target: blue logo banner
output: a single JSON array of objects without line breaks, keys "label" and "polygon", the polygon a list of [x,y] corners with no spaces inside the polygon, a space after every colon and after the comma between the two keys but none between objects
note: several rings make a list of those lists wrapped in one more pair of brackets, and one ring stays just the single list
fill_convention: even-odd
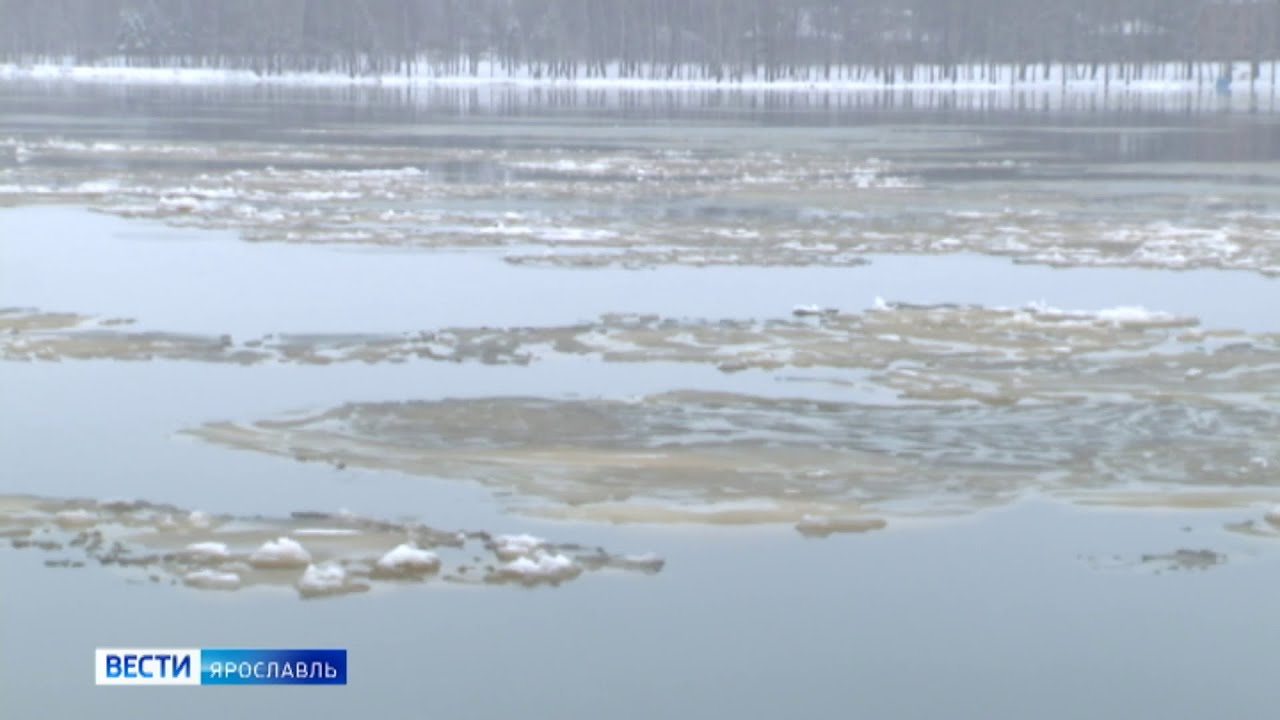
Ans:
[{"label": "blue logo banner", "polygon": [[95,651],[95,684],[102,685],[347,685],[347,651],[343,649],[307,649],[181,648],[100,648]]},{"label": "blue logo banner", "polygon": [[300,685],[345,685],[347,681],[346,663],[347,654],[345,649],[253,649],[207,648],[200,651],[200,685],[250,685],[273,684]]}]

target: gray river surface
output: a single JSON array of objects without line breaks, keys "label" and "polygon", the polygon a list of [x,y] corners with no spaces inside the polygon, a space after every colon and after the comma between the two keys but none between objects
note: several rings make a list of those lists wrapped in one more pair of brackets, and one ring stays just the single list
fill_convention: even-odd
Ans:
[{"label": "gray river surface", "polygon": [[[7,717],[607,717],[1130,718],[1268,717],[1280,699],[1270,660],[1280,641],[1274,598],[1280,582],[1280,210],[1280,123],[1266,105],[1173,96],[1038,98],[663,92],[124,87],[12,82],[0,86],[0,716]],[[94,647],[348,647],[350,684],[340,688],[104,689],[91,684]],[[331,597],[310,597],[299,568],[263,567],[254,550],[274,536],[291,536],[347,575]],[[380,580],[373,561],[408,540],[441,553],[444,568],[426,578]],[[571,563],[567,574],[523,574],[500,534],[545,537],[525,560]],[[193,558],[190,544],[223,542],[226,556]],[[200,578],[234,576],[234,590],[208,588]]]}]

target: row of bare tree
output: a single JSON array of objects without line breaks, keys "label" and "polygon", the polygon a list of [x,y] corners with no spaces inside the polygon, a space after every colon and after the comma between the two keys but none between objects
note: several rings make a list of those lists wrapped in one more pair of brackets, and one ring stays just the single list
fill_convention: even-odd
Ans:
[{"label": "row of bare tree", "polygon": [[259,72],[322,71],[351,73],[499,73],[559,76],[669,77],[693,73],[702,78],[836,78],[912,71],[914,65],[953,79],[958,68],[987,64],[1014,65],[1023,76],[1057,65],[1093,66],[1240,61],[1269,61],[1280,57],[1280,0],[0,0],[0,57],[19,62],[37,59],[93,63],[107,59],[145,65],[171,64],[250,68]]}]

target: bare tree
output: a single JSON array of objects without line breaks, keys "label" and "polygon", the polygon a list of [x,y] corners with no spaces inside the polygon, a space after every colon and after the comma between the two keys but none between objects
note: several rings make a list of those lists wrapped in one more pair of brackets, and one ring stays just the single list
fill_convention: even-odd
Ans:
[{"label": "bare tree", "polygon": [[486,61],[500,73],[545,76],[695,77],[712,80],[878,78],[882,81],[991,79],[994,65],[1014,68],[1013,81],[1044,80],[1057,65],[1064,80],[1080,75],[1118,82],[1164,72],[1177,63],[1185,79],[1205,63],[1245,62],[1251,78],[1258,77],[1263,62],[1280,60],[1280,0],[799,0],[217,0],[0,0],[0,56],[11,62],[64,61],[91,63],[110,60],[145,65],[192,65],[250,69],[262,73],[321,71],[360,74],[477,74]]}]

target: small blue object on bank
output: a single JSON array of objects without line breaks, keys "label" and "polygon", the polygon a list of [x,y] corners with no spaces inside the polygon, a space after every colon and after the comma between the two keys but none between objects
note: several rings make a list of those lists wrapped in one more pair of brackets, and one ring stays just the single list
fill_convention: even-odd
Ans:
[{"label": "small blue object on bank", "polygon": [[333,649],[159,648],[100,648],[95,651],[95,685],[347,685],[347,650]]}]

